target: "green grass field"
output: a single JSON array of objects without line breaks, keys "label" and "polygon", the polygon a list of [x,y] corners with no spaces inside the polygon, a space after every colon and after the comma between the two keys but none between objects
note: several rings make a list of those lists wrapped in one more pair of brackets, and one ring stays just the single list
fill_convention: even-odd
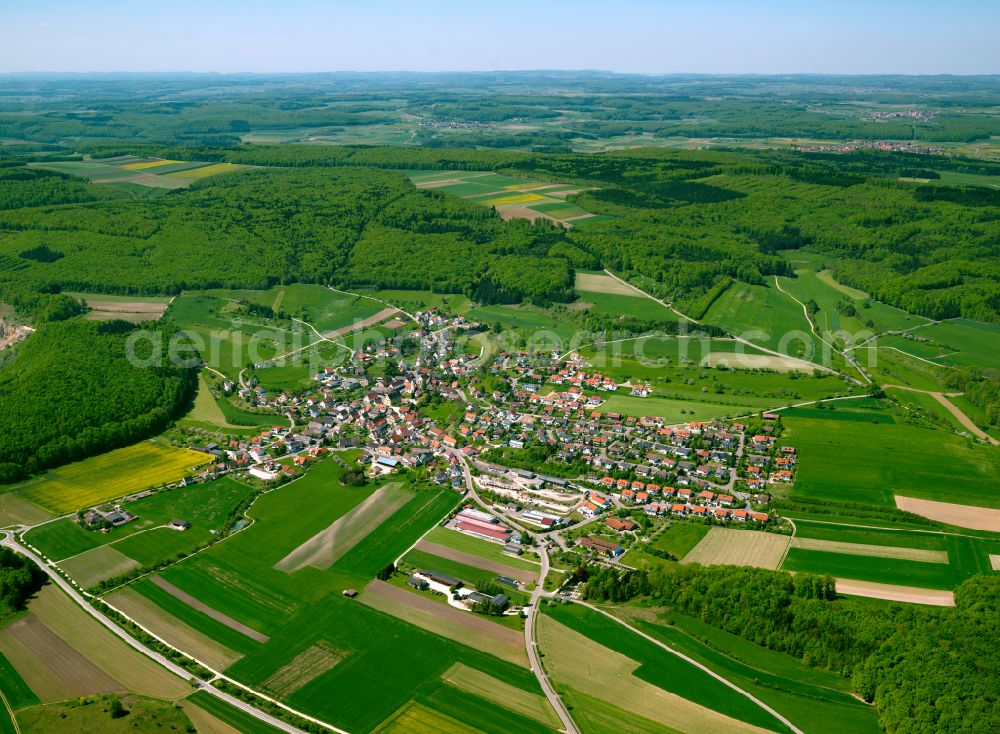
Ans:
[{"label": "green grass field", "polygon": [[657,302],[639,295],[630,295],[577,290],[577,294],[581,302],[591,304],[587,310],[592,313],[617,317],[625,314],[636,318],[672,322],[678,321],[678,317],[674,313]]},{"label": "green grass field", "polygon": [[929,563],[897,559],[844,554],[798,548],[790,548],[781,568],[782,570],[807,573],[826,574],[836,577],[881,583],[932,589],[952,589],[965,579],[949,564]]},{"label": "green grass field", "polygon": [[40,476],[15,487],[14,491],[21,497],[55,514],[64,514],[122,497],[137,491],[177,481],[194,472],[195,468],[210,463],[212,456],[151,441],[146,441],[126,448],[119,449],[51,470]]},{"label": "green grass field", "polygon": [[783,732],[788,730],[768,713],[706,673],[664,650],[651,644],[635,633],[597,613],[577,604],[544,606],[545,614],[596,642],[640,663],[634,674],[644,681],[696,703],[731,717],[772,731]]},{"label": "green grass field", "polygon": [[782,440],[798,448],[800,464],[792,496],[895,507],[894,494],[919,498],[996,508],[1000,506],[1000,497],[986,489],[1000,482],[1000,457],[992,447],[971,444],[962,438],[946,432],[921,428],[902,423],[887,425],[868,422],[822,418],[799,418],[790,416],[785,419],[786,433]]},{"label": "green grass field", "polygon": [[281,730],[276,728],[204,691],[198,691],[188,696],[185,700],[207,711],[215,718],[236,730],[245,734],[278,734]]},{"label": "green grass field", "polygon": [[679,560],[683,559],[686,554],[692,550],[709,531],[708,527],[701,524],[681,522],[672,522],[669,526],[653,538],[650,543],[634,543],[622,558],[622,562],[635,568],[648,568],[655,565],[671,562],[649,552],[651,550],[663,551],[669,553]]},{"label": "green grass field", "polygon": [[685,615],[660,611],[624,608],[620,612],[637,628],[698,661],[759,698],[809,734],[839,734],[845,730],[862,734],[876,734],[880,731],[875,710],[849,694],[850,684],[849,680],[833,672],[811,667],[788,655],[767,649],[745,639],[718,629]]},{"label": "green grass field", "polygon": [[[60,560],[99,546],[113,543],[117,549],[133,557],[129,550],[141,547],[153,549],[157,557],[170,557],[179,549],[196,545],[210,538],[210,529],[220,529],[220,524],[237,504],[253,491],[249,486],[229,477],[224,477],[211,482],[194,484],[158,493],[125,505],[125,509],[139,518],[135,521],[112,529],[107,533],[85,530],[73,519],[67,518],[40,526],[26,534],[26,540],[54,560]],[[174,518],[186,519],[193,524],[189,531],[153,530]],[[162,554],[155,551],[159,541],[146,538],[161,538],[174,545],[165,546]]]},{"label": "green grass field", "polygon": [[481,557],[487,560],[501,563],[521,570],[532,571],[538,571],[540,567],[538,563],[533,563],[525,559],[512,556],[504,553],[501,545],[476,538],[467,534],[447,529],[443,527],[436,527],[424,538],[428,541],[460,551]]},{"label": "green grass field", "polygon": [[[736,283],[716,300],[702,320],[706,323],[716,325],[731,333],[743,336],[753,342],[801,358],[810,349],[816,347],[809,331],[809,325],[800,306],[787,296],[771,286],[761,286]],[[793,332],[804,335],[801,339],[784,339],[785,335]]]}]

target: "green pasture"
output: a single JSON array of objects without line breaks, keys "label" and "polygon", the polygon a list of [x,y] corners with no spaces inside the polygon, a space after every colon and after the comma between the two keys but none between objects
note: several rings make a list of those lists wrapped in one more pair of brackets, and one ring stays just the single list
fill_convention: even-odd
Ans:
[{"label": "green pasture", "polygon": [[900,559],[855,555],[792,547],[789,551],[780,569],[788,571],[818,574],[826,574],[836,577],[881,583],[932,589],[952,589],[964,579],[951,564],[933,563]]},{"label": "green pasture", "polygon": [[769,714],[759,707],[695,666],[650,643],[637,634],[600,614],[579,605],[569,604],[544,606],[543,611],[557,621],[583,634],[592,640],[640,663],[634,675],[653,685],[731,717],[772,731],[783,732],[788,730]]},{"label": "green pasture", "polygon": [[[114,543],[117,549],[129,556],[127,538],[131,544],[141,536],[152,536],[132,546],[145,557],[157,554],[156,547],[162,543],[163,551],[159,558],[171,557],[179,549],[194,546],[210,539],[210,529],[221,529],[221,525],[232,509],[253,491],[249,486],[229,477],[223,477],[216,480],[158,492],[150,496],[124,505],[124,509],[137,516],[137,520],[112,529],[107,533],[83,529],[74,519],[66,518],[39,526],[26,533],[26,540],[54,560],[60,560],[106,544]],[[182,532],[166,529],[161,533],[152,529],[166,524],[175,518],[185,519],[193,524],[189,530]]]},{"label": "green pasture", "polygon": [[539,570],[539,564],[531,562],[525,559],[505,554],[500,544],[478,539],[467,534],[442,527],[436,527],[424,538],[428,541],[463,552],[478,556],[486,560],[497,562],[520,570],[535,571]]},{"label": "green pasture", "polygon": [[689,616],[670,612],[657,612],[655,620],[642,615],[628,615],[631,623],[644,632],[701,663],[771,706],[808,734],[838,734],[846,730],[860,734],[876,734],[881,731],[876,710],[849,694],[850,681],[834,672],[808,666],[791,656],[765,648],[743,638],[718,629]]},{"label": "green pasture", "polygon": [[[520,689],[538,693],[537,683],[530,671],[433,634],[341,596],[339,590],[288,619],[284,628],[256,651],[234,664],[227,673],[254,686],[320,639],[346,654],[341,662],[288,697],[286,703],[353,732],[369,732],[415,696],[433,708],[448,713],[465,711],[475,718],[475,726],[485,725],[486,732],[545,732],[545,727],[442,683],[441,675],[459,661]],[[340,695],[330,696],[330,690],[340,691]]]},{"label": "green pasture", "polygon": [[895,507],[893,494],[926,499],[996,508],[1000,506],[1000,496],[989,490],[1000,482],[1000,454],[992,447],[978,445],[952,434],[902,423],[890,424],[823,418],[799,418],[788,415],[783,422],[787,430],[781,441],[798,447],[800,464],[791,498],[820,499]]}]

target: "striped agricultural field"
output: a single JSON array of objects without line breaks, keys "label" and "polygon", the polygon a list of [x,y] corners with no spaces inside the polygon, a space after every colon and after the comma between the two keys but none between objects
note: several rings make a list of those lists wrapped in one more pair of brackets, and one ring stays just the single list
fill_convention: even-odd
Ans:
[{"label": "striped agricultural field", "polygon": [[791,543],[791,547],[809,550],[816,550],[843,554],[916,561],[931,563],[948,563],[948,555],[945,551],[855,543],[795,537]]}]

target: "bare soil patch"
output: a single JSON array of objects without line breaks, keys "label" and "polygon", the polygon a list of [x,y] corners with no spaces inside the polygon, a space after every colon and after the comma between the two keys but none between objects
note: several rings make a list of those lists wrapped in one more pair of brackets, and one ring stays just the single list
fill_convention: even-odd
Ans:
[{"label": "bare soil patch", "polygon": [[699,563],[703,565],[733,565],[772,569],[777,569],[783,559],[791,539],[787,536],[754,531],[712,527],[709,532],[683,559],[682,563]]},{"label": "bare soil patch", "polygon": [[953,591],[933,590],[919,588],[876,583],[872,582],[837,578],[835,581],[838,594],[850,595],[912,603],[940,606],[955,606]]},{"label": "bare soil patch", "polygon": [[575,286],[577,290],[601,293],[633,296],[641,298],[648,298],[647,294],[627,283],[606,274],[584,273],[577,273]]},{"label": "bare soil patch", "polygon": [[528,570],[519,570],[498,562],[486,559],[480,556],[453,549],[427,540],[422,540],[416,545],[417,549],[442,558],[515,579],[523,583],[529,583],[537,579],[538,574]]},{"label": "bare soil patch", "polygon": [[948,563],[948,556],[946,551],[940,551],[900,547],[895,547],[804,538],[793,538],[791,542],[792,547],[843,554],[906,560],[933,563]]},{"label": "bare soil patch", "polygon": [[465,612],[446,604],[437,602],[423,594],[408,591],[379,580],[373,580],[359,597],[361,602],[377,610],[390,614],[431,632],[481,650],[518,665],[527,667],[528,663],[522,633],[469,612]]},{"label": "bare soil patch", "polygon": [[405,322],[397,318],[394,318],[382,324],[387,328],[392,329],[397,329],[405,325]]},{"label": "bare soil patch", "polygon": [[363,320],[352,323],[339,329],[323,333],[322,336],[327,339],[334,339],[349,333],[362,330],[379,323],[398,313],[398,309],[389,307]]},{"label": "bare soil patch", "polygon": [[994,532],[1000,532],[1000,509],[994,509],[919,499],[896,495],[895,499],[897,508],[940,522],[970,529],[983,530]]},{"label": "bare soil patch", "polygon": [[29,615],[10,624],[0,631],[0,650],[8,659],[28,685],[43,703],[91,694],[124,691],[126,687],[102,671],[85,657],[68,645],[33,615]]},{"label": "bare soil patch", "polygon": [[338,664],[346,656],[343,652],[334,648],[324,641],[319,641],[295,657],[287,664],[281,667],[265,680],[262,685],[264,690],[278,697],[287,697]]},{"label": "bare soil patch", "polygon": [[269,637],[210,607],[159,576],[151,576],[150,580],[176,598],[221,623],[259,642],[267,642]]},{"label": "bare soil patch", "polygon": [[54,516],[37,506],[22,499],[9,491],[0,493],[0,527],[4,527],[21,524],[26,525],[34,525],[53,518]]},{"label": "bare soil patch", "polygon": [[711,352],[701,360],[701,366],[715,367],[722,365],[732,368],[745,369],[767,369],[782,372],[798,371],[803,372],[811,372],[814,366],[805,361],[791,357],[783,357],[772,355],[744,354],[729,352]]},{"label": "bare soil patch", "polygon": [[497,212],[505,221],[517,218],[524,219],[534,222],[541,219],[555,223],[560,223],[560,221],[550,216],[521,205],[501,205],[497,207]]},{"label": "bare soil patch", "polygon": [[198,631],[162,609],[131,588],[126,588],[105,597],[107,602],[170,644],[190,654],[216,670],[223,670],[241,658],[241,654],[226,647]]},{"label": "bare soil patch", "polygon": [[325,529],[300,545],[273,567],[290,574],[308,565],[322,570],[330,567],[373,530],[409,501],[414,495],[402,489],[402,483],[390,483],[377,490],[359,505],[350,510]]}]

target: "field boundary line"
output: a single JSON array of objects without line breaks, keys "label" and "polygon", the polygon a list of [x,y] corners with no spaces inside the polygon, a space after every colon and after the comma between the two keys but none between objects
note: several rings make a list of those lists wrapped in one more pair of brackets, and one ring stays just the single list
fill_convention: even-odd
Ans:
[{"label": "field boundary line", "polygon": [[706,673],[723,684],[745,697],[778,720],[796,734],[806,734],[801,730],[790,721],[767,704],[701,663],[683,653],[674,649],[665,643],[637,629],[624,620],[601,608],[579,600],[571,600],[571,602],[583,606],[599,613],[621,625],[635,634],[667,651]]},{"label": "field boundary line", "polygon": [[[80,592],[73,588],[72,584],[53,570],[52,566],[18,543],[9,533],[5,533],[0,543],[35,562],[72,601],[88,615],[132,649],[149,658],[170,672],[189,682],[198,677],[171,661],[162,654],[149,648],[87,601],[87,591]],[[199,683],[198,690],[204,690],[212,695],[268,724],[291,734],[305,734],[301,729],[269,714],[209,684]],[[340,734],[350,734],[332,725],[298,711],[216,671],[208,666],[202,666],[216,676],[213,680],[222,679],[305,720],[318,724]],[[162,644],[175,651],[194,661],[189,654],[166,643]],[[122,616],[141,628],[139,624],[126,615]]]}]

